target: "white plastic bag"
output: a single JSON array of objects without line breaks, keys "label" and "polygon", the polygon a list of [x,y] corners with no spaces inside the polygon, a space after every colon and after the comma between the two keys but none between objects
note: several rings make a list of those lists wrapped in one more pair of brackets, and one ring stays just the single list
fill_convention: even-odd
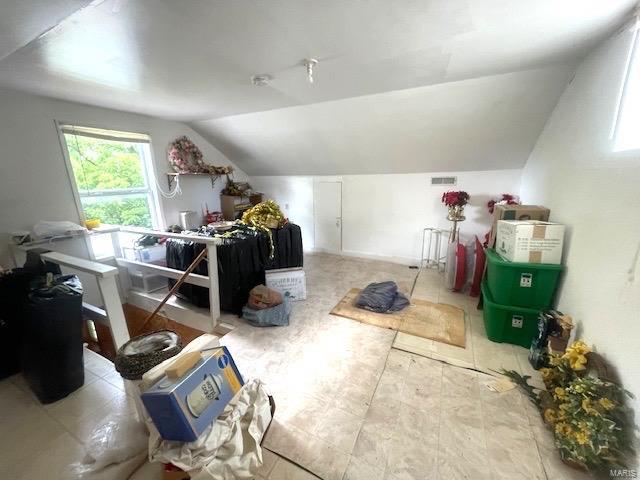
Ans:
[{"label": "white plastic bag", "polygon": [[149,441],[149,457],[152,462],[160,462],[171,463],[189,472],[193,480],[237,480],[254,478],[256,470],[263,462],[260,443],[271,421],[271,409],[266,388],[262,382],[255,379],[246,383],[226,407],[222,415],[193,442],[173,442],[162,440],[154,427],[150,426],[151,435]]},{"label": "white plastic bag", "polygon": [[68,221],[40,221],[35,225],[33,230],[35,235],[40,238],[46,238],[80,234],[88,229],[75,223]]},{"label": "white plastic bag", "polygon": [[79,480],[91,478],[94,472],[98,472],[113,464],[119,464],[139,455],[147,449],[148,441],[148,434],[144,423],[138,421],[134,415],[113,414],[107,417],[106,421],[93,430],[85,445],[85,456],[82,461],[71,465],[70,470],[72,477]]}]

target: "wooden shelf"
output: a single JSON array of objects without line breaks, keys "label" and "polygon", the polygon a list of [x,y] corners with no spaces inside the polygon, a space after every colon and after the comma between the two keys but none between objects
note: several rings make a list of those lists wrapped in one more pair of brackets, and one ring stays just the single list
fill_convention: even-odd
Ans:
[{"label": "wooden shelf", "polygon": [[169,190],[172,188],[176,180],[180,176],[192,176],[209,177],[211,180],[212,188],[214,187],[216,180],[222,176],[222,174],[197,173],[169,172],[166,172]]}]

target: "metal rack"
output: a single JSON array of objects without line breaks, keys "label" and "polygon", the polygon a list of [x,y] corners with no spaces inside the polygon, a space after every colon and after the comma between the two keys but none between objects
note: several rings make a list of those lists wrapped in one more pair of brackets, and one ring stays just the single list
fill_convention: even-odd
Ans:
[{"label": "metal rack", "polygon": [[450,240],[453,230],[430,227],[423,228],[423,235],[420,268],[436,268],[439,270],[444,269],[446,262],[446,245]]}]

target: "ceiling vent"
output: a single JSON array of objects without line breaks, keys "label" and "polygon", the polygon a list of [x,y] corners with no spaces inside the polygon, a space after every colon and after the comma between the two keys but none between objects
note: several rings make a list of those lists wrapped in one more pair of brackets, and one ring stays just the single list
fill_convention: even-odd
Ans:
[{"label": "ceiling vent", "polygon": [[453,176],[446,176],[442,177],[431,177],[431,185],[434,186],[442,186],[440,185],[448,186],[452,186],[456,185],[457,181],[457,177]]}]

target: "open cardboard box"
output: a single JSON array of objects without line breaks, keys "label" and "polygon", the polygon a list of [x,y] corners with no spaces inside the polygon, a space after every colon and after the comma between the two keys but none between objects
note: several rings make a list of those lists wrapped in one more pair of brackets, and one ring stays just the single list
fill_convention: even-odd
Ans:
[{"label": "open cardboard box", "polygon": [[490,233],[488,247],[493,249],[495,244],[497,235],[497,225],[499,220],[529,220],[548,221],[550,213],[550,210],[546,207],[534,205],[495,205],[493,215],[492,227]]}]

